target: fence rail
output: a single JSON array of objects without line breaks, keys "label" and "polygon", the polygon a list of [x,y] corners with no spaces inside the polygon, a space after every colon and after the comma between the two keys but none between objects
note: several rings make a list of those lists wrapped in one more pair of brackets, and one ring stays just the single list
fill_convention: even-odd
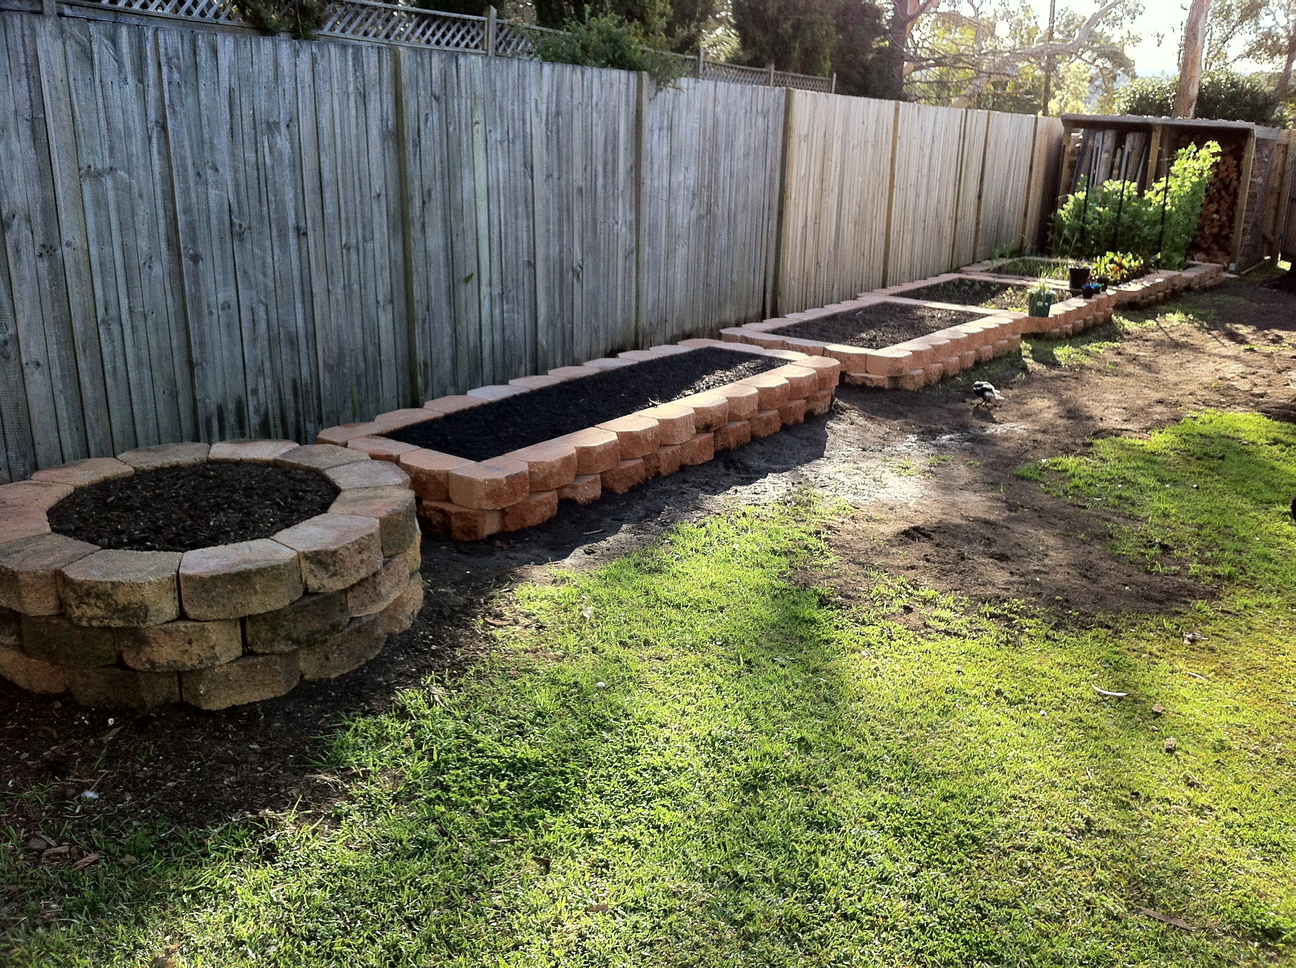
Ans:
[{"label": "fence rail", "polygon": [[0,462],[0,481],[28,476],[35,468],[155,443],[253,436],[311,440],[318,428],[637,346],[669,341],[840,299],[874,286],[906,281],[1019,239],[1051,192],[1042,162],[1059,138],[1047,120],[688,79],[660,92],[641,75],[500,57],[453,56],[403,45],[298,42],[235,33],[0,12]]}]

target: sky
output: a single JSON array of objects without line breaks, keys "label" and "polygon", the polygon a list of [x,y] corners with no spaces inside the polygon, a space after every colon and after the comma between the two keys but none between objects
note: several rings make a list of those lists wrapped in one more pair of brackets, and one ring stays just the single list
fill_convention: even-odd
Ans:
[{"label": "sky", "polygon": [[[1133,29],[1143,35],[1142,42],[1130,49],[1139,77],[1161,73],[1178,73],[1178,46],[1187,14],[1188,0],[1143,0],[1144,12],[1134,21]],[[1057,0],[1058,9],[1067,6],[1078,13],[1087,14],[1096,8],[1091,0]],[[1030,0],[1041,23],[1048,23],[1049,0]],[[1161,43],[1157,44],[1156,34],[1162,34]]]}]

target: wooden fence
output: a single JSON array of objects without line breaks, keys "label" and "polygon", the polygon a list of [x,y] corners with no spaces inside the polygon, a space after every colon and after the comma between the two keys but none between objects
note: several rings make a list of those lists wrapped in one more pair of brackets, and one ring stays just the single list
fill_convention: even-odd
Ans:
[{"label": "wooden fence", "polygon": [[1031,208],[1056,190],[1041,180],[1052,127],[1032,119],[691,80],[658,92],[647,78],[629,73],[370,45],[289,40],[2,13],[0,28],[0,481],[23,477],[38,467],[160,442],[255,435],[310,440],[319,427],[635,346],[677,339],[944,269],[1028,234]]}]

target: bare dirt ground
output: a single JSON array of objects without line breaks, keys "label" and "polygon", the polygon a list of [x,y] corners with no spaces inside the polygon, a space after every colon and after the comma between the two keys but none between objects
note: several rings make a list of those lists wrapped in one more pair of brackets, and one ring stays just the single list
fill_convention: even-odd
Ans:
[{"label": "bare dirt ground", "polygon": [[[1013,471],[1040,458],[1084,451],[1092,439],[1110,435],[1141,436],[1203,408],[1263,412],[1277,419],[1296,421],[1296,297],[1236,281],[1211,293],[1159,307],[1163,323],[1134,331],[1081,366],[1062,367],[1046,346],[1029,365],[1000,362],[992,374],[1007,399],[993,412],[972,408],[965,379],[919,393],[881,392],[842,387],[832,413],[589,508],[568,507],[548,525],[468,546],[424,539],[425,608],[413,629],[391,640],[380,658],[338,681],[306,683],[284,698],[215,714],[177,706],[143,716],[82,710],[66,699],[30,696],[0,680],[0,822],[30,836],[68,822],[69,863],[81,854],[76,831],[92,828],[96,814],[200,827],[329,797],[337,782],[312,764],[336,725],[348,715],[381,712],[397,692],[432,675],[468,668],[487,648],[490,625],[507,621],[493,596],[518,580],[543,580],[557,569],[593,567],[650,541],[671,525],[743,503],[764,502],[806,486],[843,500],[853,509],[830,530],[845,596],[874,567],[906,575],[922,585],[988,598],[1021,598],[1089,622],[1120,611],[1164,611],[1205,593],[1184,580],[1142,573],[1107,554],[1103,537],[1108,522],[1050,497]],[[1207,307],[1214,317],[1203,323],[1176,324],[1175,310]]]}]

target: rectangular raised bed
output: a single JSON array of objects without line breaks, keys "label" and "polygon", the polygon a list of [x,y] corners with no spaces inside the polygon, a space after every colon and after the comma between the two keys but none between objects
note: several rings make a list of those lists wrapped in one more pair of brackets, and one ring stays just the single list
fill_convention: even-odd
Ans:
[{"label": "rectangular raised bed", "polygon": [[839,360],[846,382],[873,387],[916,389],[1018,348],[1025,314],[989,310],[962,323],[889,346],[874,349],[792,336],[784,331],[791,326],[886,302],[973,313],[980,311],[972,307],[904,299],[876,293],[864,293],[855,299],[721,331],[725,340],[777,349],[800,351]]},{"label": "rectangular raised bed", "polygon": [[[424,406],[382,414],[370,421],[330,428],[319,433],[318,442],[342,445],[397,464],[408,473],[418,500],[418,514],[429,530],[456,540],[479,540],[497,532],[524,529],[554,517],[560,500],[571,499],[583,504],[597,500],[604,490],[619,494],[651,477],[667,475],[795,423],[828,412],[840,374],[837,361],[798,353],[698,339],[619,355],[467,392],[428,401]],[[599,422],[577,431],[478,460],[399,441],[385,435],[509,397],[708,347],[741,352],[777,362],[773,368],[719,387]]]}]

